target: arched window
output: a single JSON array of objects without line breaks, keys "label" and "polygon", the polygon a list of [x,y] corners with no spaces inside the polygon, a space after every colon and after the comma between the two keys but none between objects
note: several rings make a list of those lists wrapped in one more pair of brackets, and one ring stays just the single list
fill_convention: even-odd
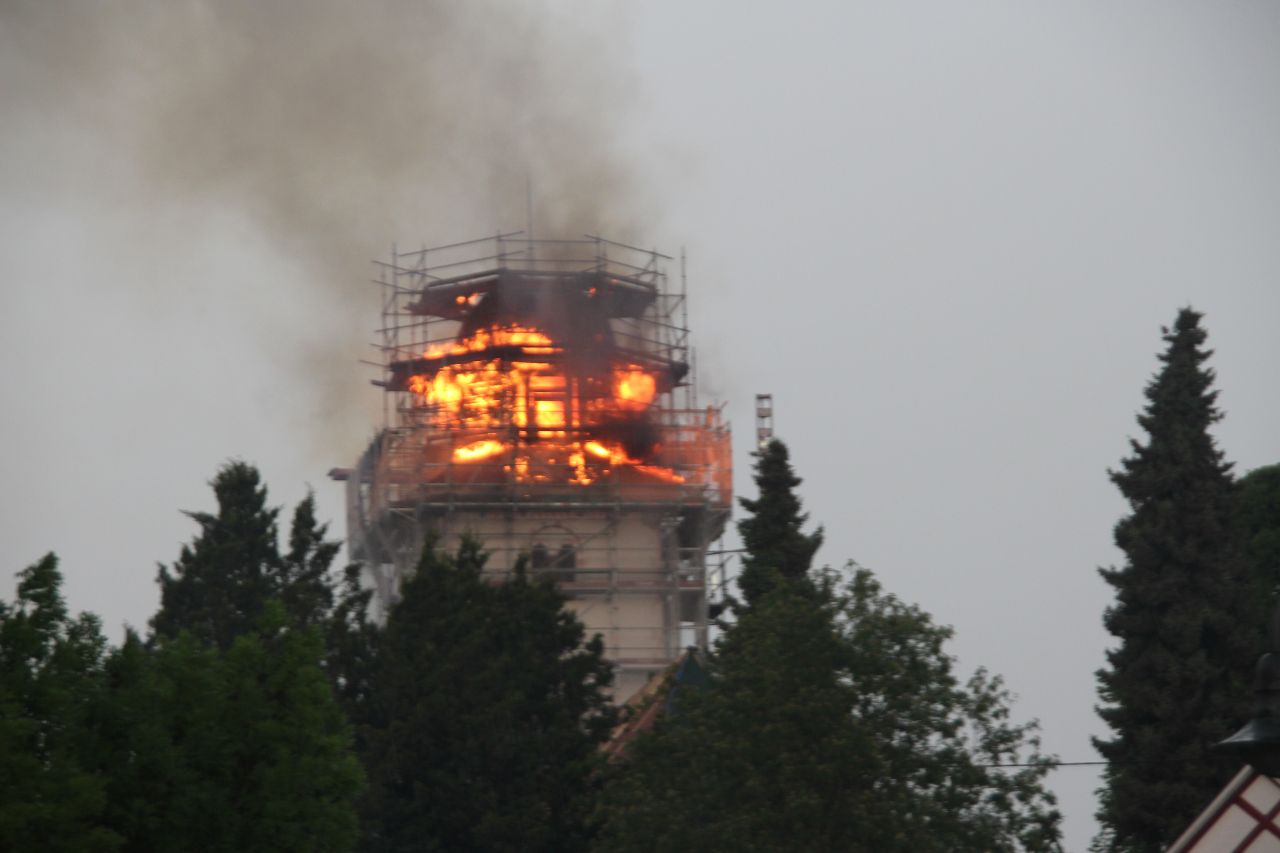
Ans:
[{"label": "arched window", "polygon": [[577,537],[568,529],[559,525],[547,525],[535,531],[530,538],[529,563],[531,571],[542,573],[553,578],[558,582],[570,582],[574,581],[577,564]]},{"label": "arched window", "polygon": [[545,569],[549,566],[550,562],[548,548],[541,542],[537,542],[532,548],[530,552],[530,564],[532,569],[536,570]]},{"label": "arched window", "polygon": [[561,545],[556,557],[555,564],[557,569],[564,570],[571,570],[576,568],[576,548],[567,542]]}]

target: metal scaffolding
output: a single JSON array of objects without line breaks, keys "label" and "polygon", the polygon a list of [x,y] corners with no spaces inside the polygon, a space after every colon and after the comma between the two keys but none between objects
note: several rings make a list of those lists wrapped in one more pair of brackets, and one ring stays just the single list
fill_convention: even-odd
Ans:
[{"label": "metal scaffolding", "polygon": [[[688,645],[707,645],[708,590],[724,572],[713,546],[729,519],[732,496],[730,431],[720,406],[698,407],[692,376],[684,276],[678,293],[668,289],[667,256],[595,237],[569,241],[532,240],[517,233],[407,252],[394,248],[377,281],[382,293],[376,384],[384,389],[384,426],[352,469],[335,469],[334,477],[346,480],[350,555],[365,566],[383,612],[394,603],[399,582],[416,564],[428,532],[452,548],[463,534],[478,535],[491,556],[485,572],[500,580],[525,556],[534,572],[554,577],[591,633],[602,633],[608,653],[624,673],[649,673],[671,661]],[[639,386],[640,401],[617,401],[632,386]]]}]

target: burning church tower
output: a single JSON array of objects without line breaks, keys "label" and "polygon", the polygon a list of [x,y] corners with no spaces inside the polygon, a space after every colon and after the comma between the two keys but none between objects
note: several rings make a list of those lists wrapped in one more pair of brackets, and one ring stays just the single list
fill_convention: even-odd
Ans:
[{"label": "burning church tower", "polygon": [[451,551],[467,533],[479,538],[490,557],[485,572],[499,582],[524,558],[531,573],[554,577],[589,635],[599,633],[618,672],[618,697],[625,698],[690,644],[706,646],[709,591],[724,580],[712,548],[729,518],[732,494],[730,432],[718,406],[699,407],[691,374],[685,293],[669,289],[665,256],[596,238],[574,241],[533,241],[512,235],[393,255],[382,267],[383,312],[378,385],[385,389],[384,426],[353,468],[333,472],[346,482],[351,557],[365,565],[382,613],[394,602],[400,580],[415,567],[428,534]]}]

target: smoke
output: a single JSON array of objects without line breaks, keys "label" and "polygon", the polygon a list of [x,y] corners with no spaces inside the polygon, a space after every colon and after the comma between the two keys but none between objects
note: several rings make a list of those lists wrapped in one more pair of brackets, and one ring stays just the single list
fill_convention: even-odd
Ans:
[{"label": "smoke", "polygon": [[[538,238],[602,232],[626,241],[643,238],[636,226],[650,221],[644,181],[627,161],[619,129],[635,101],[629,82],[610,57],[624,28],[593,4],[426,0],[263,2],[259,0],[117,0],[111,3],[10,0],[0,5],[0,104],[12,131],[86,134],[100,168],[128,172],[122,207],[213,210],[247,222],[296,274],[237,285],[281,290],[261,347],[308,394],[304,415],[327,454],[371,427],[369,410],[351,402],[369,376],[354,364],[366,351],[379,306],[368,261],[384,257],[392,240],[448,242],[526,226],[527,186],[532,188],[532,222]],[[142,277],[127,284],[137,289],[162,285]]]}]

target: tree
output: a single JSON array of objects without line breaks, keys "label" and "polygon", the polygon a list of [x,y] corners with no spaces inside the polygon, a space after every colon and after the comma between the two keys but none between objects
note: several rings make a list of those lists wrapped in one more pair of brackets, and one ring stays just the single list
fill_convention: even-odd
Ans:
[{"label": "tree", "polygon": [[326,540],[327,525],[319,524],[316,519],[314,494],[310,493],[296,507],[290,528],[289,551],[284,555],[278,575],[275,579],[281,601],[291,621],[298,626],[321,626],[326,622],[335,604],[335,585],[330,575],[331,565],[341,549],[341,542]]},{"label": "tree", "polygon": [[[1041,783],[1049,762],[1038,755],[1033,726],[1007,723],[1009,698],[998,681],[981,673],[961,686],[943,647],[950,634],[921,611],[885,594],[869,572],[860,569],[845,581],[836,573],[773,574],[771,583],[722,635],[709,666],[711,681],[706,690],[683,692],[676,710],[636,740],[626,760],[612,770],[601,812],[604,851],[697,850],[1004,851],[1058,849],[1058,815]],[[787,471],[787,478],[758,476],[762,495],[752,506],[792,506],[789,522],[771,525],[783,546],[762,535],[752,541],[761,555],[781,554],[800,537],[796,499],[790,492],[797,479]],[[758,475],[787,457],[777,441],[757,458]],[[779,565],[751,553],[753,567]],[[748,527],[754,533],[771,528],[762,522]],[[772,483],[767,502],[764,482]]]},{"label": "tree", "polygon": [[1200,314],[1186,307],[1163,333],[1162,367],[1145,389],[1147,404],[1137,420],[1147,435],[1145,442],[1131,440],[1132,452],[1110,476],[1129,503],[1130,513],[1115,526],[1115,541],[1126,557],[1123,566],[1099,570],[1116,592],[1116,602],[1105,611],[1104,624],[1119,643],[1107,655],[1108,666],[1098,673],[1101,716],[1114,735],[1094,741],[1107,763],[1098,816],[1103,828],[1094,848],[1109,851],[1158,851],[1169,845],[1212,798],[1236,768],[1211,750],[1212,745],[1235,730],[1250,706],[1249,675],[1260,648],[1258,641],[1263,617],[1232,535],[1233,493],[1231,469],[1208,430],[1220,419]]},{"label": "tree", "polygon": [[356,802],[363,778],[351,744],[351,731],[319,665],[321,643],[317,629],[289,627],[280,604],[267,605],[254,631],[239,636],[225,653],[184,633],[148,648],[134,635],[107,662],[112,694],[96,724],[101,742],[101,773],[108,781],[107,825],[126,840],[125,851],[350,851],[357,837]]},{"label": "tree", "polygon": [[1280,464],[1255,469],[1237,481],[1233,517],[1235,534],[1257,584],[1259,595],[1270,603],[1274,603],[1280,593]]},{"label": "tree", "polygon": [[443,555],[429,542],[415,575],[403,583],[400,600],[391,611],[380,643],[367,738],[366,764],[370,780],[368,848],[380,851],[456,850],[569,851],[586,849],[597,746],[606,737],[616,717],[605,693],[613,678],[598,636],[585,644],[582,625],[563,608],[564,599],[548,580],[529,581],[521,571],[505,585],[490,585],[480,576],[485,559],[475,542],[465,542],[456,555]]},{"label": "tree", "polygon": [[56,557],[51,553],[22,572],[14,604],[0,603],[0,850],[88,851],[117,849],[123,839],[101,825],[107,801],[104,780],[93,772],[94,735],[88,722],[103,691],[102,669],[105,646],[97,618],[89,613],[72,619],[61,596],[61,578]]},{"label": "tree", "polygon": [[748,607],[774,586],[778,576],[793,581],[805,580],[813,558],[823,540],[822,528],[807,534],[801,530],[809,517],[801,512],[801,502],[794,490],[803,482],[792,470],[786,445],[779,440],[772,440],[756,453],[755,480],[759,493],[757,499],[739,498],[740,504],[750,515],[737,524],[746,552],[738,582]]},{"label": "tree", "polygon": [[319,629],[292,627],[285,618],[283,607],[273,602],[266,610],[256,632],[238,638],[223,659],[224,710],[220,720],[228,753],[221,761],[231,771],[226,781],[230,797],[229,851],[351,851],[358,837],[356,800],[363,787],[363,774],[352,748],[351,731],[320,665],[323,649]]},{"label": "tree", "polygon": [[218,513],[186,512],[202,529],[191,546],[184,546],[172,568],[161,566],[157,578],[161,589],[161,607],[150,623],[156,636],[172,638],[185,629],[200,641],[228,650],[237,636],[249,632],[261,617],[266,600],[280,595],[280,579],[285,570],[277,546],[277,509],[267,507],[267,492],[255,467],[242,462],[231,462],[222,468],[211,483],[218,502]]},{"label": "tree", "polygon": [[882,765],[877,792],[878,808],[906,823],[892,830],[894,838],[917,837],[906,850],[1058,851],[1060,817],[1053,797],[1041,784],[1054,761],[1040,754],[1036,723],[1010,723],[1012,698],[1000,678],[980,669],[962,684],[954,673],[954,661],[944,650],[953,630],[935,624],[927,613],[888,594],[868,570],[859,568],[837,595],[838,623],[847,656],[846,666],[856,693],[854,717],[873,733]]},{"label": "tree", "polygon": [[314,495],[310,494],[297,505],[292,518],[287,553],[279,551],[277,521],[280,509],[268,506],[266,489],[255,467],[239,461],[226,464],[211,482],[218,505],[217,513],[186,512],[201,528],[191,545],[184,546],[173,567],[160,567],[161,607],[151,621],[154,638],[175,638],[183,630],[199,641],[228,651],[237,637],[253,631],[272,600],[281,603],[288,623],[300,628],[317,627],[323,640],[323,666],[345,711],[354,721],[367,698],[377,627],[368,619],[370,592],[361,586],[359,565],[348,566],[340,576],[331,570],[342,544],[327,540],[327,527],[316,520]]}]

